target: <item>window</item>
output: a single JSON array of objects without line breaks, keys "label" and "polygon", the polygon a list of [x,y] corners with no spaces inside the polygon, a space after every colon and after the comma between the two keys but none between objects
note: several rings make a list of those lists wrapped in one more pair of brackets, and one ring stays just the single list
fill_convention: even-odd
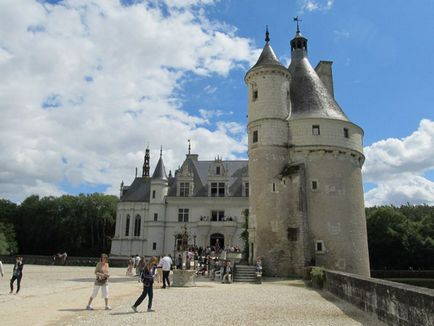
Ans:
[{"label": "window", "polygon": [[154,221],[158,221],[158,213],[154,213]]},{"label": "window", "polygon": [[274,182],[272,185],[272,192],[276,192],[276,185]]},{"label": "window", "polygon": [[140,215],[138,215],[135,217],[134,230],[134,236],[140,236],[141,219]]},{"label": "window", "polygon": [[344,128],[343,130],[344,132],[344,136],[345,138],[349,138],[349,129],[348,128]]},{"label": "window", "polygon": [[224,221],[224,211],[212,211],[211,214],[211,221]]},{"label": "window", "polygon": [[315,252],[318,253],[325,253],[325,250],[324,241],[320,240],[316,240],[315,243]]},{"label": "window", "polygon": [[158,243],[154,242],[153,241],[152,250],[156,250],[157,248],[157,244]]},{"label": "window", "polygon": [[225,183],[223,182],[212,182],[211,185],[211,197],[225,197]]},{"label": "window", "polygon": [[298,228],[289,227],[287,230],[287,232],[288,240],[293,241],[297,241],[298,235]]},{"label": "window", "polygon": [[220,175],[220,166],[217,166],[216,169],[216,175]]},{"label": "window", "polygon": [[130,221],[130,217],[128,214],[126,218],[125,231],[125,236],[129,236]]},{"label": "window", "polygon": [[312,135],[316,135],[314,136],[320,135],[320,126],[318,125],[313,125],[312,128]]},{"label": "window", "polygon": [[245,183],[245,197],[249,197],[249,183]]},{"label": "window", "polygon": [[253,95],[253,101],[256,101],[258,97],[258,90],[253,90],[252,97]]},{"label": "window", "polygon": [[253,143],[257,143],[258,141],[258,131],[256,130],[253,131],[252,141]]},{"label": "window", "polygon": [[311,183],[311,189],[313,190],[317,190],[318,188],[318,181],[316,180],[312,180]]},{"label": "window", "polygon": [[180,197],[189,197],[189,183],[183,182],[181,182],[180,185]]},{"label": "window", "polygon": [[189,220],[189,209],[184,208],[180,208],[179,210],[178,208],[178,222],[188,222]]},{"label": "window", "polygon": [[152,192],[152,198],[155,199],[156,193],[156,192],[154,189]]}]

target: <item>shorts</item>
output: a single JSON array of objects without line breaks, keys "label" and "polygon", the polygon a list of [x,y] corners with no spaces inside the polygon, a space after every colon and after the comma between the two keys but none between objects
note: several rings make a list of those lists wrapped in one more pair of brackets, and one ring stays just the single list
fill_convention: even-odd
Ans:
[{"label": "shorts", "polygon": [[109,295],[108,284],[103,284],[105,285],[95,285],[92,293],[91,296],[94,299],[97,295],[100,288],[101,288],[101,292],[102,298],[107,299],[109,298]]}]

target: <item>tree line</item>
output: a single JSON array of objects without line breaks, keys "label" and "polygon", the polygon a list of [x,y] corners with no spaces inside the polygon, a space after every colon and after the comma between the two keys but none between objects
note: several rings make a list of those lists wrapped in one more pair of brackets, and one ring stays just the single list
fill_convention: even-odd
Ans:
[{"label": "tree line", "polygon": [[374,207],[366,209],[369,250],[371,269],[434,269],[434,206],[422,205],[411,205],[407,204],[399,207],[389,206]]},{"label": "tree line", "polygon": [[[77,196],[66,195],[59,197],[41,197],[34,195],[28,197],[19,205],[0,198],[0,254],[14,253],[48,255],[66,251],[68,255],[81,256],[97,256],[102,252],[109,252],[111,247],[111,240],[114,234],[115,228],[117,197],[96,193],[88,195],[81,194]],[[366,208],[368,239],[371,269],[434,269],[434,206],[422,205],[403,205],[399,207],[393,206],[385,206]]]},{"label": "tree line", "polygon": [[65,252],[73,256],[96,256],[103,252],[109,252],[115,228],[117,197],[95,193],[88,195],[81,194],[77,196],[66,195],[59,197],[50,196],[41,198],[36,195],[29,196],[19,205],[3,199],[0,200],[0,254],[18,253],[23,254],[48,255]]}]

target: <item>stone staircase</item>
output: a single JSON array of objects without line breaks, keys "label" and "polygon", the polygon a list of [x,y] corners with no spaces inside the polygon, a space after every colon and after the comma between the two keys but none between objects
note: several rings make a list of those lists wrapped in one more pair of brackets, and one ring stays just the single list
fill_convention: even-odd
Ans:
[{"label": "stone staircase", "polygon": [[256,273],[256,267],[254,266],[236,264],[234,270],[234,279],[233,277],[234,282],[251,282],[255,283],[257,282]]}]

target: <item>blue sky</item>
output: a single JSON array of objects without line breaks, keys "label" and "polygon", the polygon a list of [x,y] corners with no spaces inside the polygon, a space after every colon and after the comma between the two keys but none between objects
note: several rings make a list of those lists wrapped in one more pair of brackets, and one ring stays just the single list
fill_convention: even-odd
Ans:
[{"label": "blue sky", "polygon": [[432,14],[434,1],[414,1],[297,0],[293,1],[203,0],[125,1],[105,0],[25,1],[5,0],[0,3],[0,144],[0,197],[18,202],[30,194],[51,195],[99,191],[117,195],[120,182],[131,183],[137,167],[141,167],[146,146],[151,148],[151,168],[155,166],[161,143],[167,170],[174,170],[182,163],[190,137],[194,151],[203,159],[213,159],[217,154],[227,159],[246,158],[246,126],[247,99],[243,76],[257,58],[264,44],[265,25],[269,26],[272,47],[282,62],[289,65],[290,55],[289,42],[295,32],[294,16],[300,16],[302,33],[309,39],[309,59],[314,67],[319,60],[333,60],[335,98],[351,120],[363,128],[366,160],[364,171],[366,205],[417,203],[434,204],[434,96],[432,80],[434,51]]}]

